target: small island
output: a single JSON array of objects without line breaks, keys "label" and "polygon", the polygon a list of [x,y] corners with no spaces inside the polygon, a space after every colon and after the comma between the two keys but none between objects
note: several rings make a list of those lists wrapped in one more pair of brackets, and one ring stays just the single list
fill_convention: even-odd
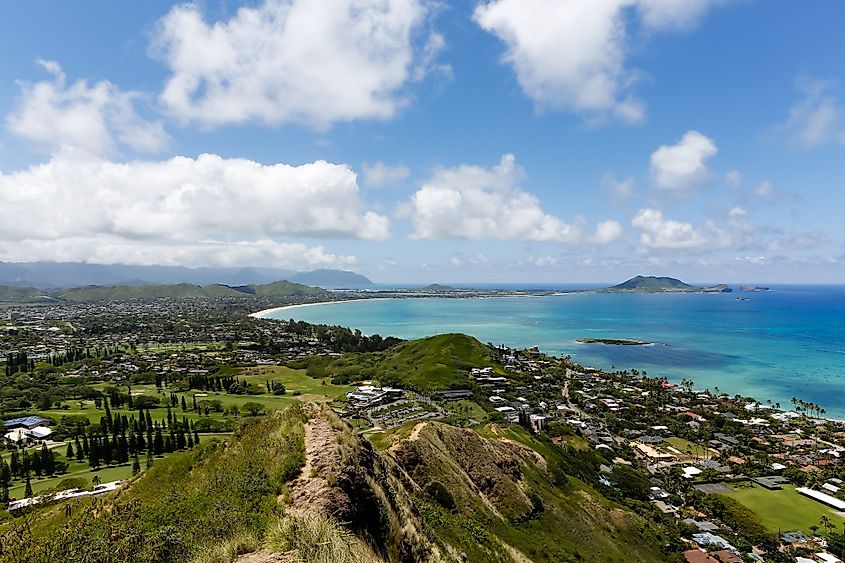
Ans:
[{"label": "small island", "polygon": [[728,293],[733,290],[725,284],[702,287],[690,285],[675,278],[667,277],[645,276],[637,276],[620,284],[598,291],[614,293]]},{"label": "small island", "polygon": [[578,338],[576,341],[583,344],[599,344],[619,346],[640,346],[652,344],[652,342],[634,339],[621,339],[599,338]]}]

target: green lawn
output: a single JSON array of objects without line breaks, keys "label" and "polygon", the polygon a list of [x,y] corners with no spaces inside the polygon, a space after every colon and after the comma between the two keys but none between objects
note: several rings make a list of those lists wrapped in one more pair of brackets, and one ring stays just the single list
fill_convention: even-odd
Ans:
[{"label": "green lawn", "polygon": [[[232,373],[237,377],[245,379],[263,389],[267,380],[278,381],[286,387],[287,393],[281,396],[264,393],[256,395],[233,395],[223,392],[206,392],[195,390],[176,393],[180,406],[172,409],[173,414],[179,418],[186,417],[193,422],[204,415],[192,411],[193,397],[196,394],[198,403],[204,400],[220,400],[224,409],[235,405],[240,409],[246,402],[258,402],[268,410],[282,410],[297,401],[329,401],[345,397],[346,392],[353,389],[353,386],[335,385],[326,380],[314,379],[306,375],[305,370],[296,370],[280,366],[260,366],[253,368],[242,368]],[[93,423],[98,423],[105,411],[97,408],[92,401],[70,401],[63,403],[67,408],[55,408],[37,412],[37,414],[58,420],[64,415],[84,415]],[[154,385],[133,385],[131,390],[151,396],[159,396],[164,402],[170,398],[171,389],[165,388],[160,394]],[[162,419],[166,417],[166,404],[159,408],[150,410],[154,419]],[[129,415],[137,412],[125,407],[111,410],[113,414]],[[184,395],[188,408],[186,412],[181,411],[181,400]],[[224,418],[222,413],[209,412],[210,418]],[[97,388],[101,389],[114,385],[107,383],[93,385]],[[294,396],[293,392],[298,392],[299,396]]]},{"label": "green lawn", "polygon": [[487,414],[481,406],[473,400],[464,399],[453,401],[443,401],[439,405],[449,412],[451,417],[462,425],[472,425],[484,422],[487,418]]},{"label": "green lawn", "polygon": [[297,370],[282,366],[259,366],[240,369],[236,376],[244,379],[263,388],[267,380],[276,381],[284,385],[287,391],[287,396],[291,396],[294,391],[301,394],[298,398],[309,401],[320,401],[344,398],[347,392],[353,390],[354,386],[332,384],[330,378],[316,379],[308,376],[305,370]]},{"label": "green lawn", "polygon": [[825,515],[839,526],[844,520],[831,509],[822,504],[797,493],[794,486],[788,485],[781,490],[771,491],[755,485],[751,487],[736,487],[730,496],[734,498],[755,512],[772,532],[799,530],[809,534],[811,525],[818,525],[821,516]]},{"label": "green lawn", "polygon": [[[81,477],[87,480],[87,486],[91,486],[91,481],[95,475],[99,476],[101,482],[105,483],[110,481],[128,479],[131,475],[131,458],[129,464],[114,466],[103,467],[95,471],[90,469],[87,461],[78,461],[74,459],[70,462],[67,473],[50,477],[36,477],[32,474],[30,480],[33,491],[36,495],[41,491],[55,487],[64,479]],[[25,490],[25,482],[16,478],[10,490],[10,498],[22,498]],[[64,453],[65,447],[58,447],[53,449],[55,458],[59,461],[67,461]],[[221,434],[209,433],[201,435],[201,441],[205,441],[215,437],[227,436],[229,434]],[[142,470],[146,467],[146,453],[139,454]],[[155,463],[179,452],[170,453],[153,458]],[[39,449],[29,449],[31,455]],[[8,451],[3,456],[8,462]]]},{"label": "green lawn", "polygon": [[685,454],[689,451],[692,455],[700,458],[703,457],[708,458],[713,456],[714,452],[703,446],[691,442],[683,438],[673,436],[668,438],[667,439],[667,443],[681,452]]}]

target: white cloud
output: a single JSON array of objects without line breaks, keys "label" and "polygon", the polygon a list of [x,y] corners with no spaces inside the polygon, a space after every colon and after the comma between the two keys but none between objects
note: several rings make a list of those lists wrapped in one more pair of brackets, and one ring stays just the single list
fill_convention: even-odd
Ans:
[{"label": "white cloud", "polygon": [[705,247],[709,241],[707,236],[696,228],[690,223],[665,219],[661,211],[653,209],[642,209],[636,215],[630,224],[643,230],[639,241],[643,247],[651,249],[688,249]]},{"label": "white cloud", "polygon": [[58,62],[38,60],[39,64],[52,75],[52,79],[33,83],[20,83],[21,91],[19,103],[7,118],[8,127],[14,133],[53,153],[60,152],[71,152],[97,155],[116,152],[121,145],[141,152],[157,152],[166,146],[170,139],[160,122],[145,120],[136,112],[135,105],[143,96],[136,91],[124,91],[107,81],[102,81],[92,85],[80,79],[69,86]]},{"label": "white cloud", "polygon": [[633,195],[633,189],[635,181],[633,177],[629,177],[623,180],[619,180],[609,173],[605,173],[601,179],[602,185],[606,187],[611,193],[614,200],[619,201],[630,199]]},{"label": "white cloud", "polygon": [[[422,239],[460,239],[479,240],[484,239],[538,241],[552,241],[572,243],[584,240],[583,219],[577,219],[573,225],[544,212],[536,197],[519,189],[526,174],[511,154],[503,156],[499,164],[491,168],[468,165],[438,169],[400,210],[400,215],[411,216],[415,229],[411,238]],[[605,224],[601,236],[610,234],[611,227]]]},{"label": "white cloud", "polygon": [[616,220],[607,220],[597,224],[595,232],[591,239],[592,242],[599,245],[607,245],[619,239],[622,235],[623,231],[621,226]]},{"label": "white cloud", "polygon": [[[6,216],[25,219],[0,223],[0,238],[3,247],[11,247],[22,241],[41,241],[47,249],[65,239],[82,240],[113,239],[151,248],[177,246],[188,248],[220,248],[223,243],[231,244],[242,255],[251,247],[272,253],[273,249],[258,242],[283,236],[351,238],[381,240],[389,237],[389,219],[364,208],[354,173],[349,167],[320,161],[299,166],[280,164],[266,165],[243,159],[231,159],[205,154],[196,158],[178,157],[163,161],[145,161],[118,163],[97,159],[54,157],[50,162],[0,176],[0,205]],[[88,250],[92,255],[98,251],[95,242]],[[32,219],[36,207],[38,220]],[[217,241],[209,247],[207,241]]]},{"label": "white cloud", "polygon": [[828,82],[802,77],[798,81],[798,88],[804,94],[804,98],[791,108],[789,118],[779,129],[793,143],[803,148],[814,148],[822,145],[833,144],[845,145],[845,105],[840,104],[835,95],[831,91],[833,86]]},{"label": "white cloud", "polygon": [[742,175],[740,171],[736,170],[733,170],[726,173],[725,180],[728,185],[733,188],[739,188],[742,184]]},{"label": "white cloud", "polygon": [[393,186],[398,184],[408,178],[410,171],[407,166],[401,165],[388,165],[380,161],[378,161],[372,164],[364,163],[363,168],[363,176],[364,184],[368,186],[377,188]]},{"label": "white cloud", "polygon": [[662,145],[652,153],[650,167],[653,180],[659,189],[678,194],[686,194],[697,188],[709,178],[709,172],[706,165],[708,160],[717,154],[718,150],[713,140],[692,129],[684,134],[680,141],[674,145]]},{"label": "white cloud", "polygon": [[594,117],[614,116],[625,121],[635,123],[644,119],[645,105],[630,92],[637,73],[625,67],[627,44],[627,27],[637,14],[646,29],[656,31],[691,27],[714,2],[705,0],[518,0],[492,0],[478,4],[473,18],[483,29],[497,36],[507,47],[503,60],[513,67],[522,91],[540,107],[568,110]]},{"label": "white cloud", "polygon": [[4,245],[0,255],[0,259],[8,261],[33,261],[44,260],[81,261],[104,264],[167,265],[197,267],[211,266],[234,267],[263,266],[296,269],[325,268],[342,268],[356,265],[356,256],[329,254],[322,245],[311,246],[301,243],[279,242],[267,239],[252,241],[221,242],[217,241],[187,242],[156,242],[144,240],[132,240],[108,235],[92,237],[75,237],[52,240],[28,239],[17,241],[12,245]]},{"label": "white cloud", "polygon": [[172,72],[160,100],[175,117],[208,125],[254,121],[272,124],[294,122],[321,129],[338,122],[362,119],[387,119],[408,102],[405,87],[433,67],[436,55],[443,46],[442,36],[431,35],[426,42],[417,40],[430,11],[427,0],[266,0],[255,7],[242,7],[226,21],[207,22],[196,3],[177,5],[159,22],[151,52],[164,61]]}]

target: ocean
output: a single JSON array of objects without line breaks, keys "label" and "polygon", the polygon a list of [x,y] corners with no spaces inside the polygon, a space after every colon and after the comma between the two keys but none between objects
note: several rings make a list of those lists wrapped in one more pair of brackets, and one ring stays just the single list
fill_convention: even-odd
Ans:
[{"label": "ocean", "polygon": [[[583,293],[536,297],[505,297],[474,299],[394,299],[326,304],[285,309],[262,314],[267,317],[346,326],[370,334],[391,335],[408,339],[449,332],[463,332],[484,341],[516,347],[538,346],[546,353],[572,356],[574,360],[588,367],[646,370],[649,376],[666,376],[670,381],[693,380],[696,386],[778,403],[785,409],[791,409],[793,397],[818,404],[827,410],[826,416],[845,419],[845,286],[772,286],[772,291],[756,293],[735,292],[726,294],[623,294]],[[577,338],[622,338],[644,340],[654,343],[646,346],[620,346],[578,343]]]}]

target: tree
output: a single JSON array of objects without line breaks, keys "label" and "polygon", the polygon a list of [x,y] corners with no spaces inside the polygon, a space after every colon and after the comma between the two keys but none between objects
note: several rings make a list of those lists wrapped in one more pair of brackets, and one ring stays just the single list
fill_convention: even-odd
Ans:
[{"label": "tree", "polygon": [[151,450],[147,450],[146,463],[146,468],[149,469],[153,464],[153,455]]},{"label": "tree", "polygon": [[24,498],[28,498],[32,497],[33,493],[33,492],[28,473],[27,473],[26,477],[26,481],[24,494]]},{"label": "tree", "polygon": [[137,475],[140,471],[140,461],[137,452],[133,455],[132,472],[132,476]]},{"label": "tree", "polygon": [[182,396],[181,401],[181,408],[183,412],[186,412],[187,410],[187,404],[186,400],[184,396]]},{"label": "tree", "polygon": [[261,414],[264,410],[264,405],[260,403],[251,401],[243,404],[241,408],[248,414],[251,416],[257,416]]},{"label": "tree", "polygon": [[153,442],[153,450],[156,455],[162,455],[165,449],[164,444],[164,440],[160,429],[157,427],[155,434]]},{"label": "tree", "polygon": [[41,461],[42,469],[44,473],[50,476],[54,475],[55,471],[55,463],[53,453],[47,448],[46,444],[42,444],[41,453]]}]

